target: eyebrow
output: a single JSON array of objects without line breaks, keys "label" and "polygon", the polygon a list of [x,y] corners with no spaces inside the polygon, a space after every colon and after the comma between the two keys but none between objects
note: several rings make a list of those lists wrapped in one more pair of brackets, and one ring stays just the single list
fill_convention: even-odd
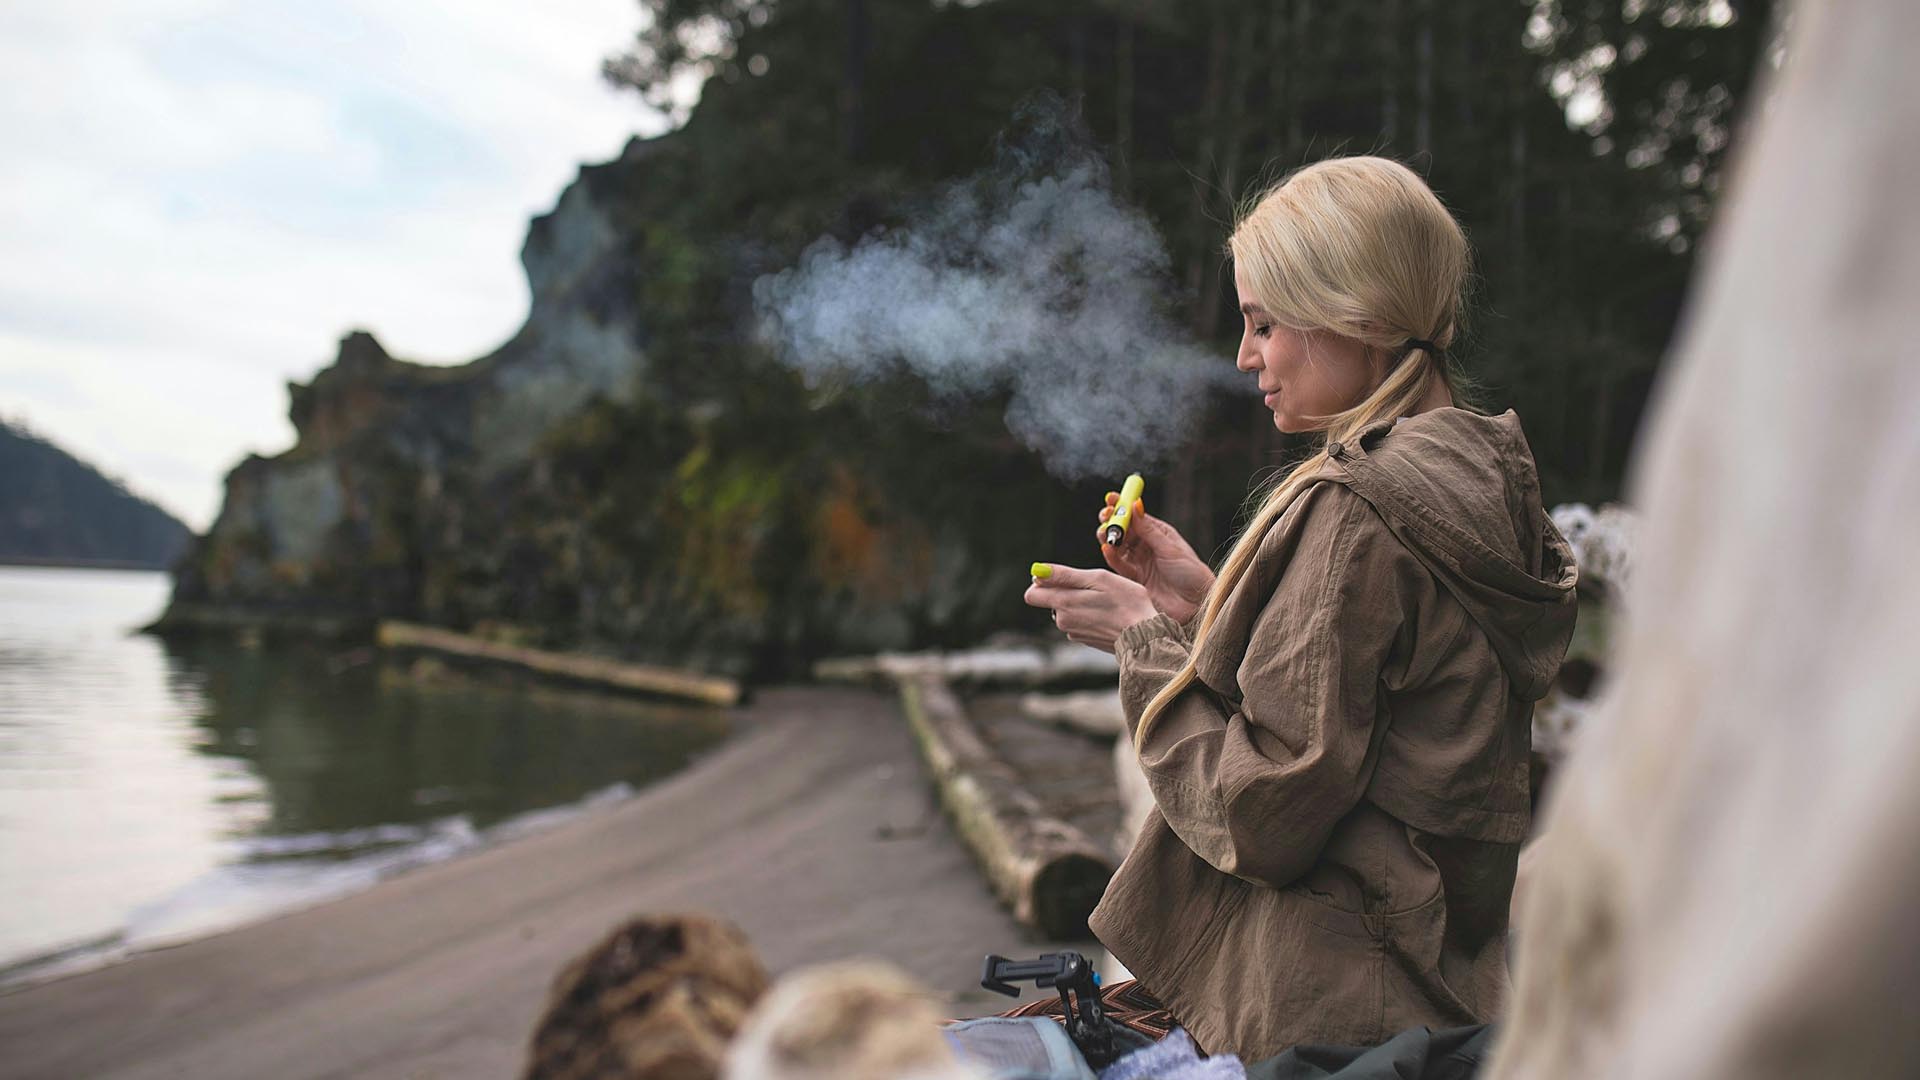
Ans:
[{"label": "eyebrow", "polygon": [[1264,309],[1253,303],[1242,303],[1239,308],[1242,313],[1250,316],[1267,314]]}]

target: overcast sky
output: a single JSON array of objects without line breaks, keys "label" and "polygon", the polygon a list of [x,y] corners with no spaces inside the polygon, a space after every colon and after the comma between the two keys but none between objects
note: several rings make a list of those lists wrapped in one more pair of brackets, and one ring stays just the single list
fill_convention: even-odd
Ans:
[{"label": "overcast sky", "polygon": [[277,452],[292,444],[284,384],[324,367],[347,329],[365,326],[397,357],[458,363],[490,351],[522,323],[529,300],[517,256],[529,216],[548,210],[580,162],[611,158],[631,134],[654,134],[667,125],[632,94],[613,91],[598,76],[600,58],[621,48],[639,26],[638,0],[92,0],[74,3],[5,1],[0,17],[0,416],[21,421],[202,529],[218,510],[221,476],[248,451]]}]

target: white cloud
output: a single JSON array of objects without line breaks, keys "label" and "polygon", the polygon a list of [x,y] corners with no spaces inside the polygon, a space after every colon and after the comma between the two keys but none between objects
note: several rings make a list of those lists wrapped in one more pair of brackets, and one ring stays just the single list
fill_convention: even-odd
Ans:
[{"label": "white cloud", "polygon": [[290,443],[283,382],[312,376],[348,328],[369,327],[395,355],[436,362],[466,361],[495,347],[523,321],[528,297],[517,259],[528,217],[549,208],[580,162],[611,158],[630,135],[658,133],[666,121],[599,79],[599,60],[627,43],[641,20],[637,0],[413,2],[342,0],[329,4],[232,0],[110,0],[82,5],[8,5],[0,19],[0,143],[9,149],[0,197],[0,413],[28,423],[204,528],[217,508],[220,476],[247,451],[275,452]]}]

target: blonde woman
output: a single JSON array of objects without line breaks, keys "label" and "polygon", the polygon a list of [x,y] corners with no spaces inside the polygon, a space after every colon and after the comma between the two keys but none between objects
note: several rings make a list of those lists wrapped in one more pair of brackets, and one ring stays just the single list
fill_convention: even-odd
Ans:
[{"label": "blonde woman", "polygon": [[1215,575],[1170,525],[1143,513],[1103,570],[1060,567],[1026,593],[1072,638],[1116,653],[1126,717],[1157,806],[1089,921],[1097,936],[1204,1049],[1254,1061],[1299,1044],[1375,1045],[1401,1029],[1486,1023],[1499,1011],[1506,982],[1505,935],[1517,855],[1529,825],[1530,714],[1562,663],[1574,622],[1575,562],[1541,506],[1535,465],[1515,414],[1481,415],[1455,400],[1465,385],[1453,355],[1470,259],[1464,232],[1419,176],[1389,159],[1349,156],[1297,170],[1244,214],[1229,242],[1244,329],[1236,365],[1257,383],[1280,431],[1321,433],[1324,443],[1266,494]]}]

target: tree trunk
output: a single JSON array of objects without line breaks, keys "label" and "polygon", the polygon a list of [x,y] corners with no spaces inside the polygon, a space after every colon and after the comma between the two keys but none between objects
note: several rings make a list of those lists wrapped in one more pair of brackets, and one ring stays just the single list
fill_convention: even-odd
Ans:
[{"label": "tree trunk", "polygon": [[1123,199],[1131,197],[1132,181],[1131,169],[1135,72],[1134,38],[1136,29],[1129,19],[1122,17],[1117,21],[1116,34],[1115,138],[1114,180],[1116,190]]},{"label": "tree trunk", "polygon": [[1087,30],[1085,15],[1074,15],[1069,23],[1069,65],[1070,91],[1074,112],[1084,116],[1087,81]]},{"label": "tree trunk", "polygon": [[431,655],[469,663],[515,670],[556,680],[623,692],[684,699],[724,707],[738,705],[743,694],[739,682],[729,678],[580,654],[555,652],[497,643],[454,631],[386,619],[377,626],[376,643],[387,652]]},{"label": "tree trunk", "polygon": [[1430,159],[1432,150],[1432,117],[1434,102],[1434,0],[1417,0],[1416,64],[1415,83],[1414,152],[1416,156]]},{"label": "tree trunk", "polygon": [[1381,31],[1379,35],[1381,84],[1380,135],[1383,144],[1390,147],[1397,139],[1399,122],[1400,48],[1400,0],[1384,0]]},{"label": "tree trunk", "polygon": [[1495,57],[1487,55],[1485,35],[1473,33],[1475,9],[1471,5],[1455,4],[1448,6],[1449,26],[1445,37],[1449,57],[1447,67],[1452,83],[1450,99],[1454,105],[1455,130],[1469,136],[1479,129],[1477,109],[1479,94],[1469,89],[1472,80],[1477,73],[1490,70]]},{"label": "tree trunk", "polygon": [[1283,152],[1286,132],[1287,74],[1291,63],[1288,48],[1291,11],[1289,0],[1272,0],[1269,9],[1268,31],[1263,57],[1267,78],[1265,114],[1267,121],[1264,133],[1265,141],[1264,152],[1269,155]]},{"label": "tree trunk", "polygon": [[[1224,147],[1219,174],[1220,220],[1231,222],[1236,218],[1244,146],[1248,138],[1247,105],[1256,68],[1254,51],[1257,26],[1257,11],[1249,10],[1243,13],[1236,31],[1226,83],[1226,99],[1220,140]],[[1222,302],[1222,275],[1219,269],[1219,251],[1209,243],[1209,263],[1214,271],[1205,276],[1194,318],[1195,336],[1204,344],[1217,336]]]},{"label": "tree trunk", "polygon": [[1300,163],[1305,151],[1304,108],[1311,84],[1307,69],[1312,49],[1308,40],[1313,17],[1312,0],[1291,0],[1291,12],[1286,83],[1287,87],[1287,118],[1286,151],[1288,168],[1295,167]]},{"label": "tree trunk", "polygon": [[867,0],[844,0],[844,44],[842,76],[839,105],[843,156],[849,162],[859,161],[864,155],[866,147],[866,81],[871,23]]},{"label": "tree trunk", "polygon": [[[1191,173],[1197,183],[1188,230],[1186,288],[1193,303],[1188,322],[1203,343],[1207,337],[1199,332],[1207,302],[1218,303],[1218,291],[1210,292],[1207,276],[1211,262],[1210,215],[1218,165],[1220,122],[1228,86],[1231,57],[1230,23],[1222,3],[1209,4],[1208,65],[1200,122],[1201,135]],[[1199,460],[1206,456],[1207,442],[1203,427],[1182,449],[1168,480],[1168,519],[1193,542],[1197,530],[1211,531],[1208,508],[1198,500]]]},{"label": "tree trunk", "polygon": [[[1552,340],[1558,352],[1560,370],[1567,370],[1567,359],[1573,350],[1575,328],[1585,322],[1569,310],[1567,298],[1571,297],[1572,265],[1578,233],[1575,227],[1575,202],[1569,181],[1563,177],[1557,187],[1557,221],[1558,242],[1555,246],[1554,263],[1557,282],[1555,295],[1558,299],[1557,318],[1553,320]],[[1569,379],[1563,377],[1550,380],[1557,404],[1553,414],[1553,458],[1565,462],[1572,452],[1571,415],[1572,395],[1567,391]]]},{"label": "tree trunk", "polygon": [[1230,57],[1230,25],[1222,5],[1210,4],[1207,72],[1199,126],[1200,136],[1191,175],[1200,188],[1196,193],[1189,225],[1189,260],[1186,277],[1189,295],[1197,297],[1200,292],[1205,265],[1211,196],[1218,165],[1220,119],[1228,84]]},{"label": "tree trunk", "polygon": [[[1592,423],[1587,464],[1587,484],[1596,491],[1604,481],[1609,453],[1615,391],[1615,377],[1610,362],[1597,365],[1595,373],[1597,383],[1592,403]],[[1607,348],[1615,348],[1610,316],[1604,309],[1599,316],[1599,341]]]},{"label": "tree trunk", "polygon": [[1526,67],[1522,65],[1512,82],[1510,102],[1511,117],[1509,137],[1509,219],[1508,223],[1509,261],[1506,277],[1512,284],[1513,296],[1512,315],[1520,319],[1527,318],[1528,284],[1528,253],[1526,249],[1526,207],[1528,187],[1528,155],[1527,108],[1531,89]]},{"label": "tree trunk", "polygon": [[939,797],[956,830],[976,858],[996,894],[1012,911],[1016,918],[1059,940],[1085,936],[1087,918],[1101,897],[1115,867],[1106,850],[1074,826],[1048,814],[1010,765],[990,748],[945,680],[930,675],[903,680],[900,687],[908,727],[920,748]]}]

